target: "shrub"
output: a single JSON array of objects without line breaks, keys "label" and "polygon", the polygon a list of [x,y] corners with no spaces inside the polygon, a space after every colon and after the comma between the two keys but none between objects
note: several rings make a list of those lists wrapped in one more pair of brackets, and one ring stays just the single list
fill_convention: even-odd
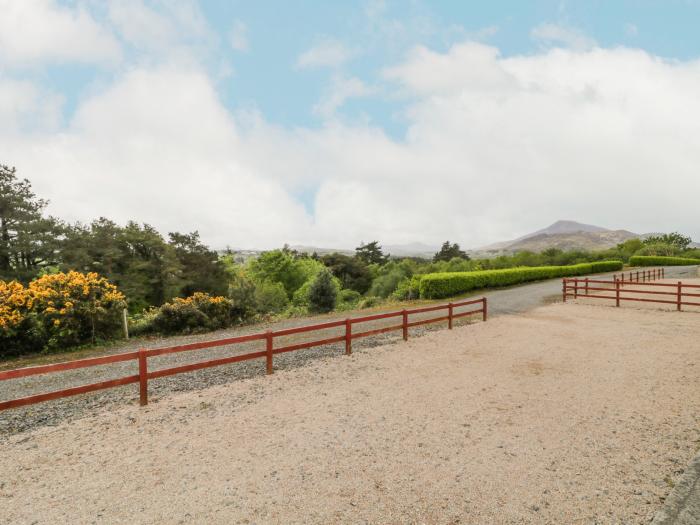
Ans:
[{"label": "shrub", "polygon": [[414,276],[410,278],[405,278],[400,281],[395,291],[393,292],[392,297],[399,300],[407,300],[418,299],[420,295],[420,276]]},{"label": "shrub", "polygon": [[335,307],[338,293],[337,286],[333,281],[332,274],[328,271],[324,269],[316,278],[310,286],[308,295],[310,311],[315,312],[324,313],[332,311]]},{"label": "shrub", "polygon": [[345,304],[354,304],[358,302],[361,297],[360,293],[352,289],[344,289],[339,292],[338,297],[338,301]]},{"label": "shrub", "polygon": [[667,266],[690,265],[696,265],[700,264],[700,259],[680,257],[649,256],[648,256],[632,256],[630,259],[630,264],[634,266]]},{"label": "shrub", "polygon": [[286,290],[283,284],[278,282],[263,281],[256,284],[255,291],[255,303],[257,311],[262,314],[267,313],[278,313],[283,311],[287,306],[289,302]]},{"label": "shrub", "polygon": [[374,296],[367,296],[362,299],[358,304],[358,308],[361,309],[370,308],[379,305],[381,302],[381,298]]},{"label": "shrub", "polygon": [[45,339],[44,349],[49,350],[70,347],[94,341],[99,338],[109,339],[118,334],[121,326],[121,313],[126,304],[124,295],[105,278],[95,273],[72,272],[47,274],[31,282],[27,288],[31,303],[31,312],[35,314],[38,326]]},{"label": "shrub", "polygon": [[212,330],[228,327],[240,321],[240,311],[232,300],[219,296],[213,296],[200,292],[195,292],[192,296],[185,298],[176,298],[156,309],[151,322],[152,329],[163,334],[190,333]]},{"label": "shrub", "polygon": [[35,317],[30,315],[31,300],[27,289],[20,283],[16,281],[0,281],[0,358],[43,349],[43,343],[36,329]]},{"label": "shrub", "polygon": [[623,266],[621,261],[603,261],[567,266],[524,267],[509,269],[446,273],[427,274],[420,277],[419,289],[421,298],[432,299],[448,297],[473,290],[491,287],[506,286],[532,281],[552,278],[620,270]]}]

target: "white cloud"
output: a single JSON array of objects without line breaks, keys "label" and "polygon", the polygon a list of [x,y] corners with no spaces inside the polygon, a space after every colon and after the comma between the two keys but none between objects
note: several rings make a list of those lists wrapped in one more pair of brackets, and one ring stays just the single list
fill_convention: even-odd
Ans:
[{"label": "white cloud", "polygon": [[316,45],[302,53],[297,60],[297,67],[304,68],[337,67],[341,65],[353,57],[355,54],[342,43],[333,39],[324,39]]},{"label": "white cloud", "polygon": [[241,20],[235,20],[232,26],[229,37],[230,43],[232,48],[237,51],[249,51],[248,28]]},{"label": "white cloud", "polygon": [[531,36],[535,39],[547,44],[560,44],[575,50],[586,50],[597,46],[596,41],[575,28],[568,27],[561,25],[550,23],[543,23],[532,29]]},{"label": "white cloud", "polygon": [[[3,138],[3,162],[13,164],[35,183],[37,193],[52,200],[51,213],[84,221],[103,214],[123,222],[128,219],[146,220],[163,231],[200,229],[205,240],[216,246],[271,247],[286,242],[351,247],[361,240],[378,239],[386,243],[417,241],[435,243],[449,239],[469,248],[526,233],[561,218],[645,232],[679,230],[700,238],[697,213],[700,118],[700,62],[665,61],[641,51],[622,48],[578,50],[557,48],[526,56],[503,57],[495,48],[466,41],[442,53],[418,47],[401,62],[386,69],[385,76],[407,104],[401,116],[409,126],[404,140],[392,139],[379,128],[329,119],[319,128],[282,128],[251,112],[234,116],[223,106],[207,74],[182,65],[138,67],[118,77],[115,83],[81,102],[68,127],[29,134],[19,126]],[[339,77],[338,93],[327,109],[330,115],[345,98],[364,93],[367,88],[359,79]],[[0,107],[15,123],[41,112],[41,94],[23,101],[23,110]],[[294,195],[314,195],[312,216]],[[5,88],[16,98],[22,87]]]},{"label": "white cloud", "polygon": [[61,62],[89,63],[102,65],[115,63],[121,59],[120,46],[112,34],[95,20],[86,10],[79,6],[74,8],[60,6],[50,0],[0,0],[0,62],[14,67],[27,67],[38,63]]},{"label": "white cloud", "polygon": [[325,118],[329,118],[333,117],[338,109],[348,100],[352,98],[366,97],[374,93],[375,91],[358,78],[354,77],[335,76],[332,81],[330,89],[318,103],[314,107],[314,112],[319,115]]}]

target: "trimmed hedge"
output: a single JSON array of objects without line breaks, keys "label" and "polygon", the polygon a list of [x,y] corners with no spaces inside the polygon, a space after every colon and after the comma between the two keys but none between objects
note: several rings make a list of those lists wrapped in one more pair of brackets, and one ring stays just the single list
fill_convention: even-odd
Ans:
[{"label": "trimmed hedge", "polygon": [[419,287],[420,297],[427,299],[436,299],[449,297],[473,290],[487,288],[513,285],[531,281],[621,270],[623,266],[622,261],[604,261],[566,266],[523,267],[507,269],[465,272],[452,272],[428,274],[421,276]]},{"label": "trimmed hedge", "polygon": [[632,256],[629,261],[631,266],[671,266],[694,265],[700,264],[700,259],[665,256]]}]

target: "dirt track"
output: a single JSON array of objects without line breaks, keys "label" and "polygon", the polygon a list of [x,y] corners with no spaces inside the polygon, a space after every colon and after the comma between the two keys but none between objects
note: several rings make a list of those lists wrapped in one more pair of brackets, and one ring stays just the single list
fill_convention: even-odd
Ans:
[{"label": "dirt track", "polygon": [[559,304],[450,331],[435,332],[409,342],[363,350],[348,358],[316,360],[308,366],[198,391],[168,396],[145,409],[127,406],[78,421],[15,436],[0,445],[2,523],[247,523],[412,522],[451,523],[647,523],[700,442],[698,314]]}]

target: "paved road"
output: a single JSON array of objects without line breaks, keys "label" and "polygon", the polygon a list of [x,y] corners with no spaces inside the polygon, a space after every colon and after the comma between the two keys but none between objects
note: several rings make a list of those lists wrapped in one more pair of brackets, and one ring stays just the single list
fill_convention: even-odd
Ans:
[{"label": "paved road", "polygon": [[[488,300],[490,315],[510,314],[521,313],[542,305],[561,300],[562,284],[561,278],[544,281],[486,292],[481,291],[474,294],[480,296],[485,295]],[[681,267],[667,267],[665,271],[665,279],[679,279],[698,278],[699,266],[683,266]],[[600,274],[601,277],[614,275],[612,273]]]}]

